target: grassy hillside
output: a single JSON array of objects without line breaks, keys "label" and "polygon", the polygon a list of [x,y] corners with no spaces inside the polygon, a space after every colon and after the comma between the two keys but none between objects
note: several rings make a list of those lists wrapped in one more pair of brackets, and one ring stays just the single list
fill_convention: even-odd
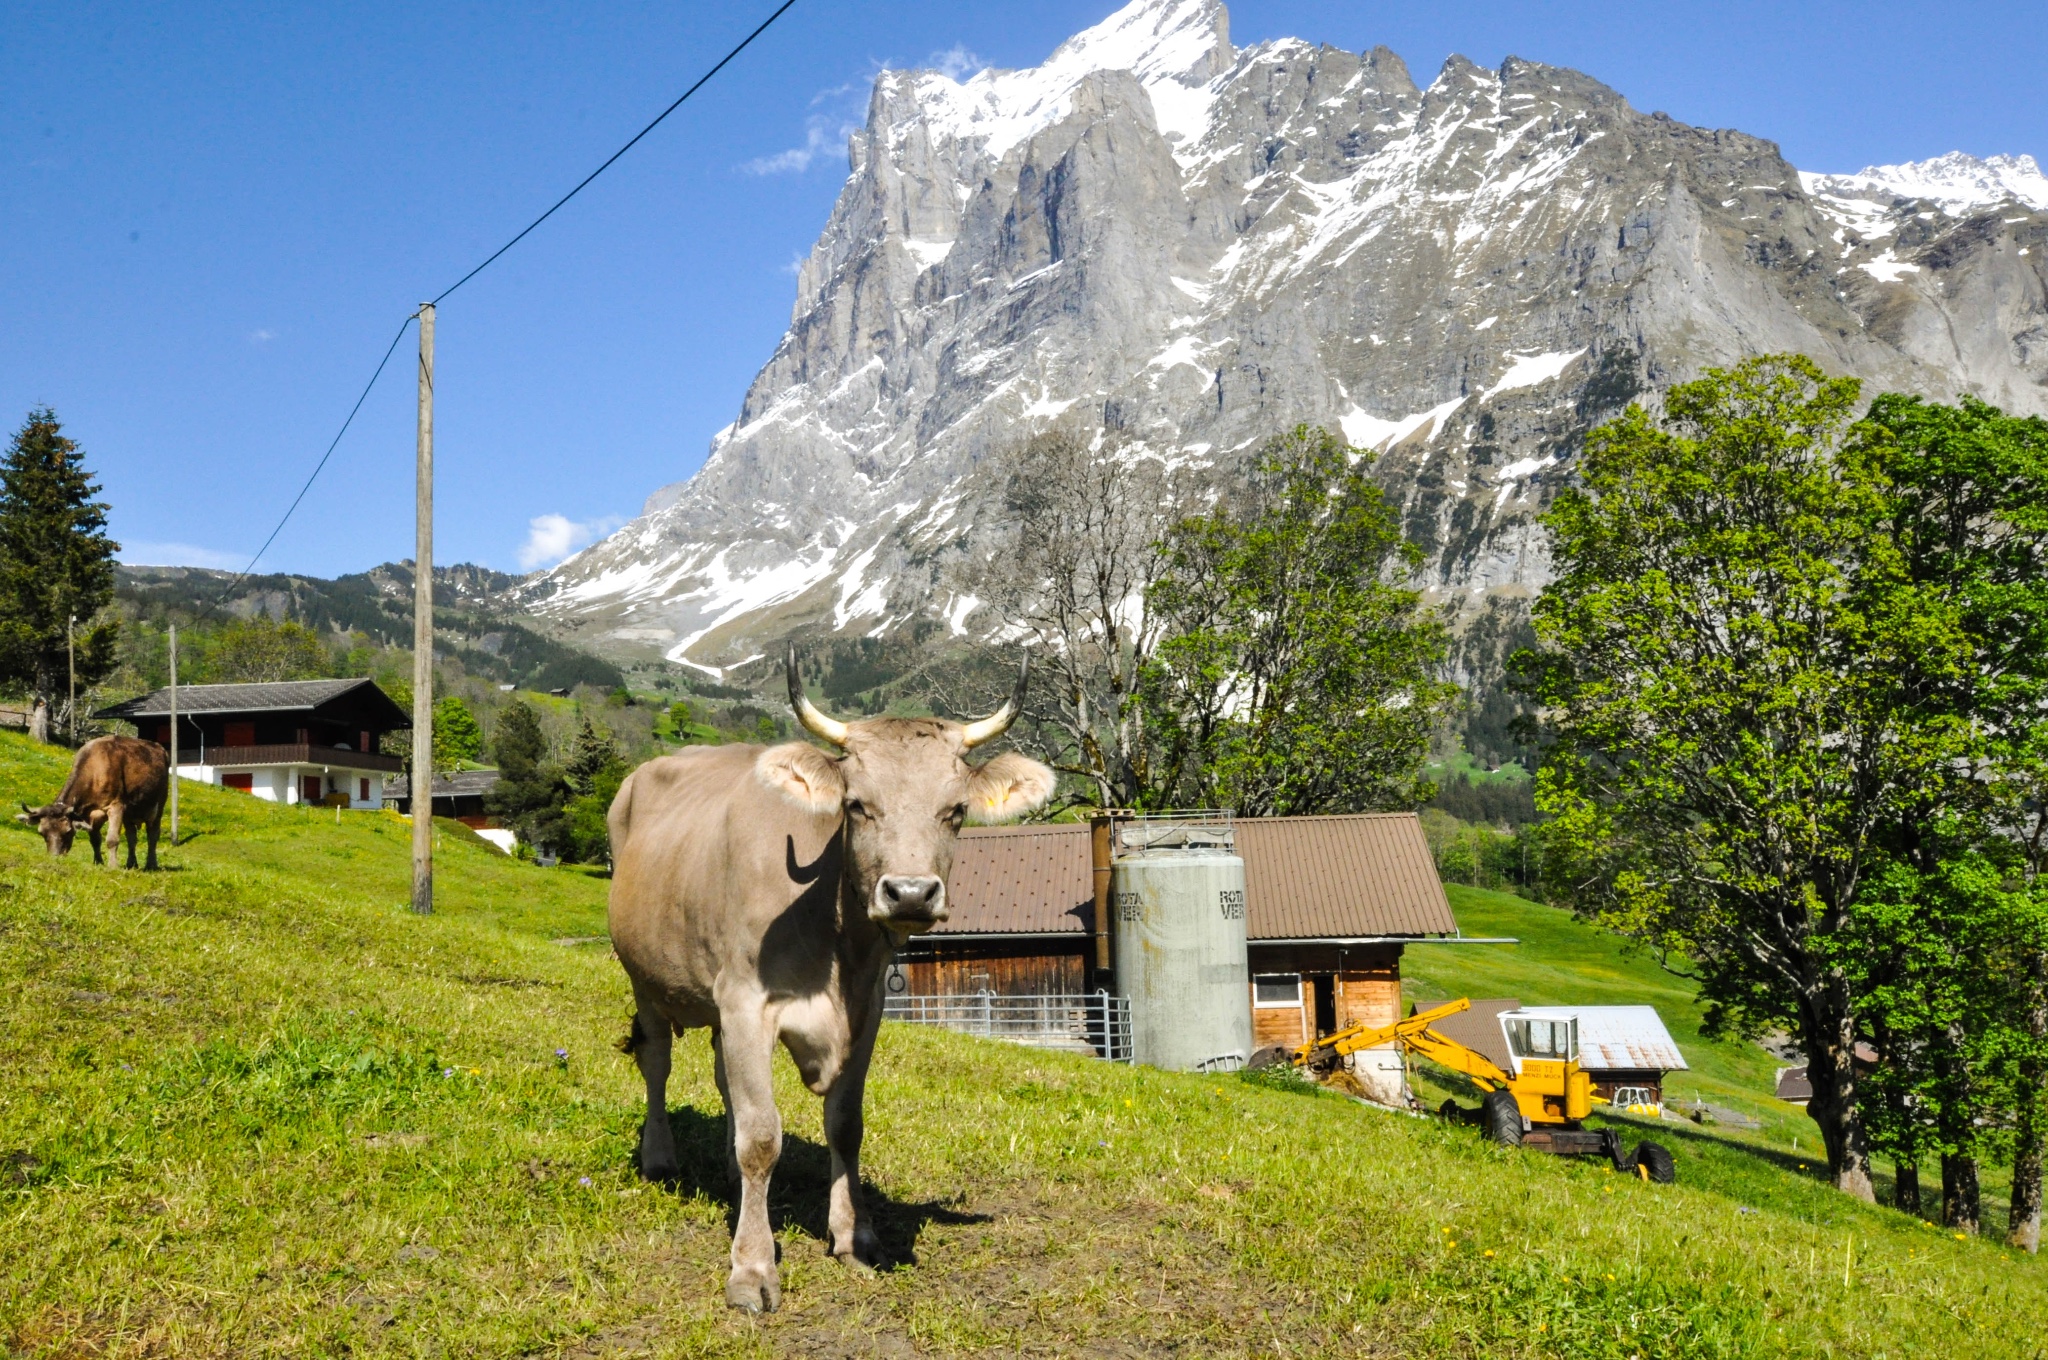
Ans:
[{"label": "grassy hillside", "polygon": [[[450,836],[439,866],[440,912],[427,919],[406,912],[403,826],[378,814],[309,813],[191,790],[185,808],[199,834],[155,876],[95,870],[85,855],[54,863],[24,829],[0,837],[0,1034],[0,1352],[12,1355],[706,1355],[1029,1354],[1634,1356],[2042,1354],[2048,1268],[1984,1242],[1965,1242],[1841,1198],[1785,1162],[1691,1130],[1673,1130],[1682,1185],[1659,1188],[1583,1165],[1488,1148],[1464,1130],[1241,1082],[1149,1072],[888,1025],[870,1091],[867,1177],[894,1270],[861,1278],[825,1259],[819,1106],[779,1063],[788,1142],[773,1204],[784,1253],[785,1310],[756,1322],[722,1309],[726,1222],[715,1097],[703,1038],[682,1041],[672,1093],[685,1166],[680,1188],[643,1186],[631,1172],[639,1083],[612,1043],[624,1032],[628,993],[602,942],[602,881],[516,863]],[[0,733],[0,794],[40,802],[61,781],[61,761]]]}]

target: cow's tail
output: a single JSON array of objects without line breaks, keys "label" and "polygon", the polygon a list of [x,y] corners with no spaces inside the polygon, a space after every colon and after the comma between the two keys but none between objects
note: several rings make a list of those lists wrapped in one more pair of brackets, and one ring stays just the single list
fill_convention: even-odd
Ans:
[{"label": "cow's tail", "polygon": [[616,1045],[619,1051],[628,1055],[634,1055],[646,1041],[646,1037],[641,1016],[636,1012],[631,1022],[628,1033]]}]

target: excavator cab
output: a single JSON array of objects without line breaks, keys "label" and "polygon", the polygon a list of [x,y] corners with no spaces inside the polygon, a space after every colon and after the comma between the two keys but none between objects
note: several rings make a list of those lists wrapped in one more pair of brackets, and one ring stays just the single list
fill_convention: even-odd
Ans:
[{"label": "excavator cab", "polygon": [[1578,1025],[1577,1017],[1506,1012],[1500,1017],[1514,1069],[1507,1087],[1524,1117],[1533,1124],[1568,1123],[1586,1118],[1592,1111],[1592,1077],[1579,1066]]}]

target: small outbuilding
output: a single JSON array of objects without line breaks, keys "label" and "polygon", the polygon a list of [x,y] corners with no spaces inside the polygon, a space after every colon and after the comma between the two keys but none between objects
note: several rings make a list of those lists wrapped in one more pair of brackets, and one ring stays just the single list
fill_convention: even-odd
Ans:
[{"label": "small outbuilding", "polygon": [[[380,752],[381,739],[390,732],[411,728],[410,717],[370,679],[315,680],[179,686],[176,691],[178,776],[286,804],[331,803],[371,810],[383,805],[386,780],[403,769],[403,761]],[[171,746],[171,691],[166,688],[97,711],[96,717],[130,722],[141,738]]]},{"label": "small outbuilding", "polygon": [[[500,781],[500,773],[496,768],[435,773],[432,785],[433,816],[453,819],[476,830],[495,828],[497,820],[486,811],[485,798]],[[411,813],[411,793],[409,775],[399,774],[387,782],[385,792],[386,804],[407,815]]]}]

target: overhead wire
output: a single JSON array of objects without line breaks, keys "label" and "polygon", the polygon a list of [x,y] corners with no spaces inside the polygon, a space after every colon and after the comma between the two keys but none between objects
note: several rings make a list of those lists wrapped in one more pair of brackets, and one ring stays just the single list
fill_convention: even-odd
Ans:
[{"label": "overhead wire", "polygon": [[[562,208],[670,116],[775,23],[797,0],[786,0],[637,133],[559,199],[496,250],[432,299],[430,305],[436,305],[481,273]],[[347,416],[295,498],[247,566],[202,611],[202,615],[214,612],[250,573],[292,517],[333,454],[380,377],[400,341],[419,313],[415,311],[403,322]]]}]

